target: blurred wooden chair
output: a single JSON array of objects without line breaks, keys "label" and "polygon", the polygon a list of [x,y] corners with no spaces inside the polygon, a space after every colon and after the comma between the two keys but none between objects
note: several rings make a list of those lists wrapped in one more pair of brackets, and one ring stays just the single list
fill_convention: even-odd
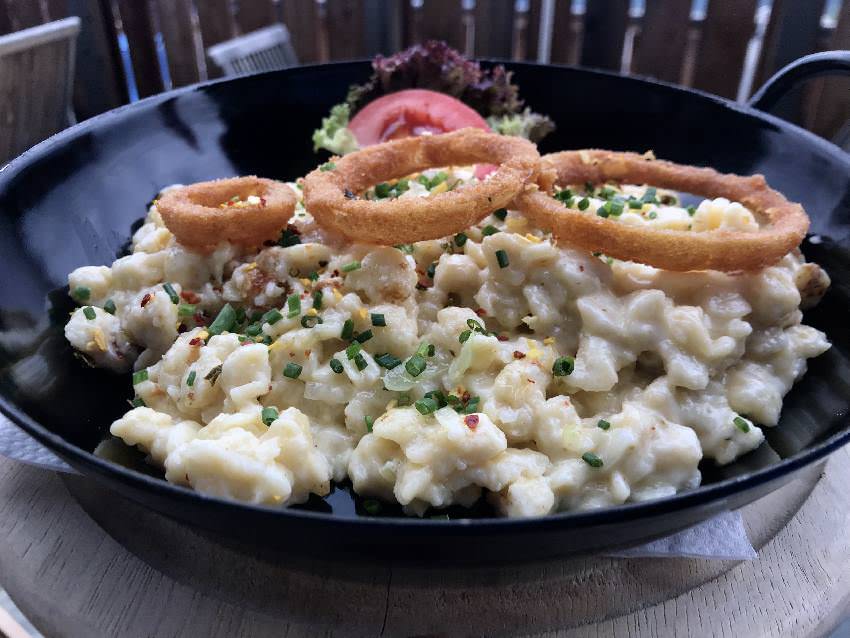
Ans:
[{"label": "blurred wooden chair", "polygon": [[233,76],[290,67],[299,64],[292,44],[289,32],[283,24],[273,24],[273,25],[248,33],[210,47],[207,52],[209,56],[222,70],[225,75]]},{"label": "blurred wooden chair", "polygon": [[76,42],[80,29],[80,20],[76,16],[23,30],[0,37],[0,166],[42,140],[74,123],[72,104]]}]

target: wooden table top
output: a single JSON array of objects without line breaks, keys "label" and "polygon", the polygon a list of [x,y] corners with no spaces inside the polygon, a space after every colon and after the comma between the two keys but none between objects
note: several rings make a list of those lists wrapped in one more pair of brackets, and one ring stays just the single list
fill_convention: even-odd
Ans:
[{"label": "wooden table top", "polygon": [[410,635],[464,635],[651,636],[824,636],[850,612],[850,447],[833,454],[825,468],[816,466],[788,485],[742,510],[750,539],[759,553],[757,560],[740,562],[673,558],[613,559],[599,556],[521,566],[462,569],[417,569],[386,565],[352,568],[302,558],[294,562],[221,544],[200,533],[110,494],[87,478],[51,473],[0,458],[0,583],[39,630],[49,637],[221,636]]}]

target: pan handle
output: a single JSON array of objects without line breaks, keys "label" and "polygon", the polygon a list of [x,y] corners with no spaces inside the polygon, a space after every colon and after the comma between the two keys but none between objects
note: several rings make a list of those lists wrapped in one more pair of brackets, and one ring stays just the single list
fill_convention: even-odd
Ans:
[{"label": "pan handle", "polygon": [[787,93],[800,82],[824,75],[839,74],[845,74],[850,75],[850,51],[835,50],[817,53],[804,56],[792,62],[781,69],[765,82],[763,86],[753,94],[747,102],[748,106],[764,111],[770,111],[779,101]]}]

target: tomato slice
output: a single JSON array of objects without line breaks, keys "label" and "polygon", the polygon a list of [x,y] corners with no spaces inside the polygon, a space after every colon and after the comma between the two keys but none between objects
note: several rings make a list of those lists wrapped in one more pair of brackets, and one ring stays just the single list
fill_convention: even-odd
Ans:
[{"label": "tomato slice", "polygon": [[466,127],[471,127],[489,130],[487,123],[476,111],[455,98],[442,93],[421,89],[408,89],[389,94],[370,102],[352,118],[348,126],[361,146],[367,146],[393,139],[430,133],[443,133]]}]

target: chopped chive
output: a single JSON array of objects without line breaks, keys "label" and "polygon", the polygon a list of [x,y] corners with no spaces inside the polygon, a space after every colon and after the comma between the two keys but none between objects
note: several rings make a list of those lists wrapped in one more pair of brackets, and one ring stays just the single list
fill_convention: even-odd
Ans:
[{"label": "chopped chive", "polygon": [[622,214],[624,209],[624,202],[620,199],[612,199],[607,203],[613,216],[618,216]]},{"label": "chopped chive", "polygon": [[371,313],[371,322],[373,326],[378,327],[382,327],[386,326],[385,314],[375,313]]},{"label": "chopped chive", "polygon": [[507,252],[501,249],[495,252],[495,256],[498,264],[503,269],[509,266],[509,258]]},{"label": "chopped chive", "polygon": [[449,404],[445,396],[441,391],[437,390],[433,390],[425,393],[424,397],[432,399],[437,402],[438,408],[446,407]]},{"label": "chopped chive", "polygon": [[656,211],[650,211],[648,214],[648,218],[651,220],[653,220],[657,218],[657,216],[658,216]]},{"label": "chopped chive", "polygon": [[369,340],[373,338],[373,333],[371,329],[367,329],[367,330],[360,333],[355,337],[355,341],[356,341],[362,344]]},{"label": "chopped chive", "polygon": [[461,233],[456,234],[454,238],[454,242],[458,247],[462,247],[467,242],[468,238],[466,234],[461,232]]},{"label": "chopped chive", "polygon": [[180,299],[178,294],[176,292],[171,283],[167,282],[163,284],[163,288],[169,297],[172,303],[176,305],[180,303]]},{"label": "chopped chive", "polygon": [[283,376],[292,379],[297,379],[300,375],[303,369],[301,365],[295,363],[289,362],[285,367],[283,372]]},{"label": "chopped chive", "polygon": [[316,290],[312,296],[312,307],[318,311],[322,308],[323,294],[322,290]]},{"label": "chopped chive", "polygon": [[553,365],[552,372],[554,376],[565,376],[569,375],[573,372],[575,363],[574,358],[569,356],[564,356],[556,359]]},{"label": "chopped chive", "polygon": [[630,198],[628,202],[628,207],[631,209],[640,209],[643,207],[643,203],[639,200],[632,198]]},{"label": "chopped chive", "polygon": [[597,427],[598,427],[603,430],[608,430],[611,426],[610,422],[604,419],[600,419],[597,423]]},{"label": "chopped chive", "polygon": [[344,369],[343,365],[340,361],[335,358],[332,358],[329,363],[330,367],[334,373],[338,374],[342,373]]},{"label": "chopped chive", "polygon": [[358,371],[362,371],[368,366],[368,362],[365,359],[362,354],[358,352],[354,357],[353,361],[358,370]]},{"label": "chopped chive", "polygon": [[278,418],[279,414],[277,409],[273,407],[265,407],[262,409],[261,416],[262,422],[267,426],[269,426]]},{"label": "chopped chive", "polygon": [[340,338],[344,340],[351,340],[353,336],[354,328],[354,324],[352,319],[347,319],[344,323],[341,333]]},{"label": "chopped chive", "polygon": [[689,216],[693,217],[695,215],[696,211],[697,210],[695,206],[691,205],[686,208],[687,212],[688,212]]},{"label": "chopped chive", "polygon": [[336,168],[336,164],[332,161],[328,161],[319,167],[321,171],[325,172],[334,170]]},{"label": "chopped chive", "polygon": [[594,468],[599,468],[603,466],[603,462],[601,458],[591,452],[587,452],[582,455],[582,459],[589,465]]},{"label": "chopped chive", "polygon": [[178,317],[183,318],[191,317],[195,314],[196,310],[196,305],[187,303],[180,303],[178,306]]},{"label": "chopped chive", "polygon": [[287,228],[283,230],[277,244],[283,247],[288,247],[300,244],[301,242],[299,233],[288,226]]},{"label": "chopped chive", "polygon": [[262,329],[260,323],[253,323],[245,328],[245,334],[252,337],[257,336],[261,333]]},{"label": "chopped chive", "polygon": [[261,321],[270,325],[273,325],[282,319],[283,315],[276,309],[272,309],[265,313],[261,319]]},{"label": "chopped chive", "polygon": [[143,369],[133,373],[132,378],[132,382],[134,386],[143,382],[149,379],[148,369]]},{"label": "chopped chive", "polygon": [[319,276],[318,272],[314,270],[309,273],[308,277],[312,282],[318,281],[319,277]]},{"label": "chopped chive", "polygon": [[142,407],[146,407],[146,403],[144,401],[141,397],[135,397],[131,402],[131,406],[134,408]]},{"label": "chopped chive", "polygon": [[590,202],[588,198],[586,197],[585,197],[578,201],[578,209],[582,211],[586,210],[589,206]]},{"label": "chopped chive", "polygon": [[750,430],[750,426],[746,419],[739,416],[736,416],[733,420],[734,425],[740,430],[745,433],[748,433]]},{"label": "chopped chive", "polygon": [[432,262],[428,267],[426,271],[426,275],[428,278],[433,280],[435,275],[436,267],[437,266],[436,262]]},{"label": "chopped chive", "polygon": [[554,194],[554,198],[561,202],[566,204],[570,200],[572,199],[573,195],[571,189],[565,188],[560,190]]},{"label": "chopped chive", "polygon": [[103,310],[108,313],[114,315],[117,309],[116,305],[112,299],[108,299],[103,306]]},{"label": "chopped chive", "polygon": [[424,357],[417,353],[408,359],[405,365],[406,371],[413,377],[419,376],[426,368],[427,364]]},{"label": "chopped chive", "polygon": [[72,297],[76,300],[80,302],[86,301],[90,298],[91,294],[90,288],[83,286],[77,286],[72,293]]},{"label": "chopped chive", "polygon": [[353,261],[346,264],[341,267],[341,271],[348,273],[357,270],[361,268],[361,261]]},{"label": "chopped chive", "polygon": [[321,317],[313,315],[305,315],[301,317],[300,323],[302,327],[307,328],[314,328],[318,324],[324,323]]},{"label": "chopped chive", "polygon": [[297,316],[301,313],[301,300],[299,294],[291,294],[287,299],[287,303],[288,311],[287,315],[289,319]]},{"label": "chopped chive", "polygon": [[508,212],[504,207],[493,212],[493,216],[502,221],[506,219]]},{"label": "chopped chive", "polygon": [[410,406],[411,402],[409,394],[403,393],[398,396],[397,402],[397,406],[401,407]]},{"label": "chopped chive", "polygon": [[96,317],[96,313],[93,307],[87,306],[83,308],[83,313],[87,320],[94,320]]},{"label": "chopped chive", "polygon": [[186,385],[189,387],[193,387],[196,377],[196,371],[192,370],[187,377],[186,381]]},{"label": "chopped chive", "polygon": [[423,357],[428,356],[433,356],[435,352],[435,345],[422,342],[415,353]]},{"label": "chopped chive", "polygon": [[355,341],[348,346],[345,351],[346,355],[349,360],[353,359],[361,350],[363,348],[359,342]]},{"label": "chopped chive", "polygon": [[217,380],[222,372],[222,365],[217,365],[210,370],[204,378],[210,382],[210,384],[214,386]]},{"label": "chopped chive", "polygon": [[438,405],[437,401],[429,397],[415,401],[414,406],[419,413],[425,415],[430,414],[434,412],[438,409]]},{"label": "chopped chive", "polygon": [[268,346],[272,344],[273,340],[271,336],[267,335],[265,335],[261,340],[262,343]]},{"label": "chopped chive", "polygon": [[585,191],[589,196],[593,196],[594,192],[594,186],[591,182],[587,181],[589,182],[585,182],[584,187]]},{"label": "chopped chive", "polygon": [[237,323],[243,323],[246,318],[246,311],[244,307],[240,306],[236,308],[236,317]]},{"label": "chopped chive", "polygon": [[382,367],[389,370],[396,367],[402,363],[401,359],[400,359],[389,353],[384,353],[386,354],[381,354],[374,357],[377,364]]},{"label": "chopped chive", "polygon": [[376,197],[381,198],[386,198],[390,197],[392,189],[391,185],[385,182],[381,182],[374,187]]},{"label": "chopped chive", "polygon": [[499,229],[494,226],[490,225],[486,225],[481,232],[483,236],[490,236],[499,232]]},{"label": "chopped chive", "polygon": [[472,397],[467,403],[461,411],[462,414],[471,414],[476,412],[480,402],[480,397]]},{"label": "chopped chive", "polygon": [[373,430],[374,421],[373,417],[366,415],[368,416],[364,416],[364,421],[366,426],[367,432],[371,433]]},{"label": "chopped chive", "polygon": [[403,253],[403,254],[412,255],[414,254],[415,248],[412,244],[400,244],[393,246],[397,249]]},{"label": "chopped chive", "polygon": [[222,308],[214,320],[207,329],[210,336],[218,335],[232,330],[236,322],[236,313],[233,307],[227,302]]},{"label": "chopped chive", "polygon": [[649,186],[641,198],[642,203],[658,203],[656,196],[657,192],[657,188]]},{"label": "chopped chive", "polygon": [[465,330],[459,335],[459,339],[458,337],[460,343],[464,343],[468,340],[472,333],[472,331],[470,330]]},{"label": "chopped chive", "polygon": [[486,331],[481,323],[473,319],[468,319],[466,322],[467,326],[474,332],[486,333]]},{"label": "chopped chive", "polygon": [[374,516],[380,513],[382,508],[381,504],[379,501],[372,499],[365,499],[362,503],[364,510],[370,515]]}]

